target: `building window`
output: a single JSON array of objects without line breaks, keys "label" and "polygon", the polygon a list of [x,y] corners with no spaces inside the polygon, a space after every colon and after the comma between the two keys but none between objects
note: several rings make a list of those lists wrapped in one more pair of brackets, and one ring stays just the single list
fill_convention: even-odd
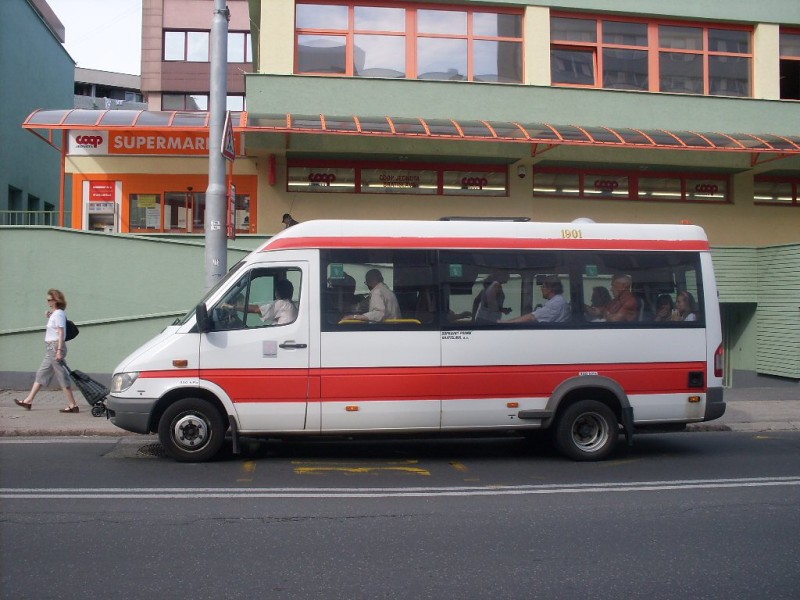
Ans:
[{"label": "building window", "polygon": [[321,164],[317,166],[294,166],[290,164],[287,172],[288,191],[295,192],[322,192],[329,193],[346,192],[350,193],[355,192],[355,168],[327,167]]},{"label": "building window", "polygon": [[380,194],[425,195],[502,196],[507,196],[507,168],[494,166],[460,166],[428,164],[408,164],[399,169],[396,163],[381,163],[363,162],[355,164],[333,161],[299,160],[289,161],[287,172],[287,191],[302,192]]},{"label": "building window", "polygon": [[694,25],[679,25],[632,19],[614,19],[580,18],[570,15],[554,15],[551,19],[551,76],[553,85],[596,87],[600,88],[709,95],[751,97],[752,29]]},{"label": "building window", "polygon": [[605,170],[582,170],[563,168],[535,167],[534,171],[533,184],[533,195],[537,197],[576,198],[604,200],[666,201],[702,203],[729,203],[729,177],[712,174],[694,174],[673,173],[641,174],[637,172],[625,172]]},{"label": "building window", "polygon": [[174,94],[164,93],[162,96],[162,110],[197,111],[208,111],[208,94]]},{"label": "building window", "polygon": [[164,31],[164,61],[209,62],[209,31]]},{"label": "building window", "polygon": [[[163,61],[190,62],[210,62],[210,31],[164,31],[163,54]],[[252,45],[251,34],[247,32],[228,32],[227,63],[252,63]]]},{"label": "building window", "polygon": [[227,57],[227,63],[248,63],[252,62],[252,49],[251,34],[244,32],[228,32]]},{"label": "building window", "polygon": [[163,231],[162,221],[161,198],[160,194],[130,194],[129,199],[129,226],[131,232],[158,232]]},{"label": "building window", "polygon": [[[189,191],[185,192],[165,192],[162,199],[162,194],[129,194],[129,231],[133,233],[161,232],[176,233],[200,233],[204,232],[205,200],[205,193]],[[236,232],[250,233],[250,196],[237,194],[235,198],[234,215]]]},{"label": "building window", "polygon": [[326,4],[298,3],[296,10],[296,72],[367,77],[482,81],[512,83],[522,83],[522,16],[520,11],[498,12],[494,10],[472,8],[464,10],[410,7],[404,4],[395,6],[362,6],[354,3]]},{"label": "building window", "polygon": [[[209,111],[209,94],[180,94],[164,93],[162,96],[162,110],[193,111]],[[230,95],[226,97],[226,110],[237,112],[245,110],[245,99],[243,95]]]},{"label": "building window", "polygon": [[800,100],[800,31],[784,31],[782,30],[780,34],[780,95],[781,99]]},{"label": "building window", "polygon": [[754,180],[754,200],[756,204],[788,206],[800,206],[800,178],[784,177],[758,176]]}]

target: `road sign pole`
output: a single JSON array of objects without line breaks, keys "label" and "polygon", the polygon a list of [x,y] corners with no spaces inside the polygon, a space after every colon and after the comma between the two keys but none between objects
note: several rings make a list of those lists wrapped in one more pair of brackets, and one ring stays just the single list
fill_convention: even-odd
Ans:
[{"label": "road sign pole", "polygon": [[211,61],[210,76],[209,165],[209,176],[206,194],[205,229],[205,286],[207,290],[217,284],[227,272],[227,220],[228,216],[225,159],[221,151],[223,143],[226,112],[227,80],[227,46],[229,11],[226,5],[226,0],[215,0],[211,31],[210,57]]}]

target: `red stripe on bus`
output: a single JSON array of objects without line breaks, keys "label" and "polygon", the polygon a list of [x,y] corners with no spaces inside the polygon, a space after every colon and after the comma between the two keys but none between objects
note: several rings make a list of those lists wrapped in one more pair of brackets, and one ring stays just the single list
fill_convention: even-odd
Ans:
[{"label": "red stripe on bus", "polygon": [[305,369],[202,369],[189,376],[186,371],[159,371],[141,372],[140,378],[185,378],[193,376],[219,385],[234,402],[320,402],[436,400],[543,397],[549,397],[563,381],[586,374],[595,374],[617,381],[628,395],[682,393],[697,393],[704,390],[688,387],[688,372],[706,372],[706,362],[681,362],[674,363],[509,366],[341,368]]},{"label": "red stripe on bus", "polygon": [[544,238],[488,238],[466,237],[451,238],[403,237],[345,237],[322,236],[314,237],[279,238],[269,242],[261,251],[269,251],[283,249],[350,248],[462,249],[551,249],[584,250],[701,251],[708,251],[710,247],[708,242],[703,240],[643,240],[621,239],[566,239]]}]

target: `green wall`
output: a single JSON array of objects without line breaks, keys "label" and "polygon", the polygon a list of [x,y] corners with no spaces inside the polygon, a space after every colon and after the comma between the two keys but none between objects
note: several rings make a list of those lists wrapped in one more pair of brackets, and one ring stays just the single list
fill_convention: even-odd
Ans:
[{"label": "green wall", "polygon": [[758,285],[759,297],[757,317],[757,371],[777,376],[800,379],[800,244],[758,249],[759,261]]},{"label": "green wall", "polygon": [[800,135],[800,121],[795,103],[783,101],[670,94],[653,94],[615,90],[487,84],[471,82],[454,82],[384,79],[251,74],[245,76],[249,111],[254,117],[259,113],[278,113],[375,116],[441,118],[446,119],[515,121],[525,123],[545,122],[560,125],[568,124],[720,132],[779,133],[783,135]]},{"label": "green wall", "polygon": [[800,243],[760,248],[733,247],[729,248],[714,248],[712,252],[718,285],[720,302],[724,304],[725,329],[728,340],[729,360],[734,371],[757,373],[796,380],[800,378]]},{"label": "green wall", "polygon": [[[71,367],[92,373],[110,375],[116,365],[133,350],[191,308],[205,293],[205,262],[203,240],[191,241],[159,240],[127,235],[96,233],[57,228],[25,227],[0,227],[0,307],[0,388],[28,388],[43,355],[43,346],[47,289],[52,287],[64,291],[68,302],[67,315],[81,327],[79,337],[69,343],[68,361]],[[248,236],[228,244],[228,267],[232,266],[265,238]]]}]

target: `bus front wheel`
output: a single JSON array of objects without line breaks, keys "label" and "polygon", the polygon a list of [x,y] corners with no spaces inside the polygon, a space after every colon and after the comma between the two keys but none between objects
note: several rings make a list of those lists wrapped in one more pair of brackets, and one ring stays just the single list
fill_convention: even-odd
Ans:
[{"label": "bus front wheel", "polygon": [[210,459],[218,453],[224,441],[225,429],[220,412],[209,402],[199,398],[185,398],[175,402],[166,409],[159,422],[158,434],[160,442],[169,456],[180,462],[202,462]]},{"label": "bus front wheel", "polygon": [[609,407],[601,402],[593,400],[581,400],[567,407],[559,417],[554,434],[556,446],[561,453],[574,460],[583,461],[604,460],[612,452],[617,441],[619,426],[615,415]]}]

